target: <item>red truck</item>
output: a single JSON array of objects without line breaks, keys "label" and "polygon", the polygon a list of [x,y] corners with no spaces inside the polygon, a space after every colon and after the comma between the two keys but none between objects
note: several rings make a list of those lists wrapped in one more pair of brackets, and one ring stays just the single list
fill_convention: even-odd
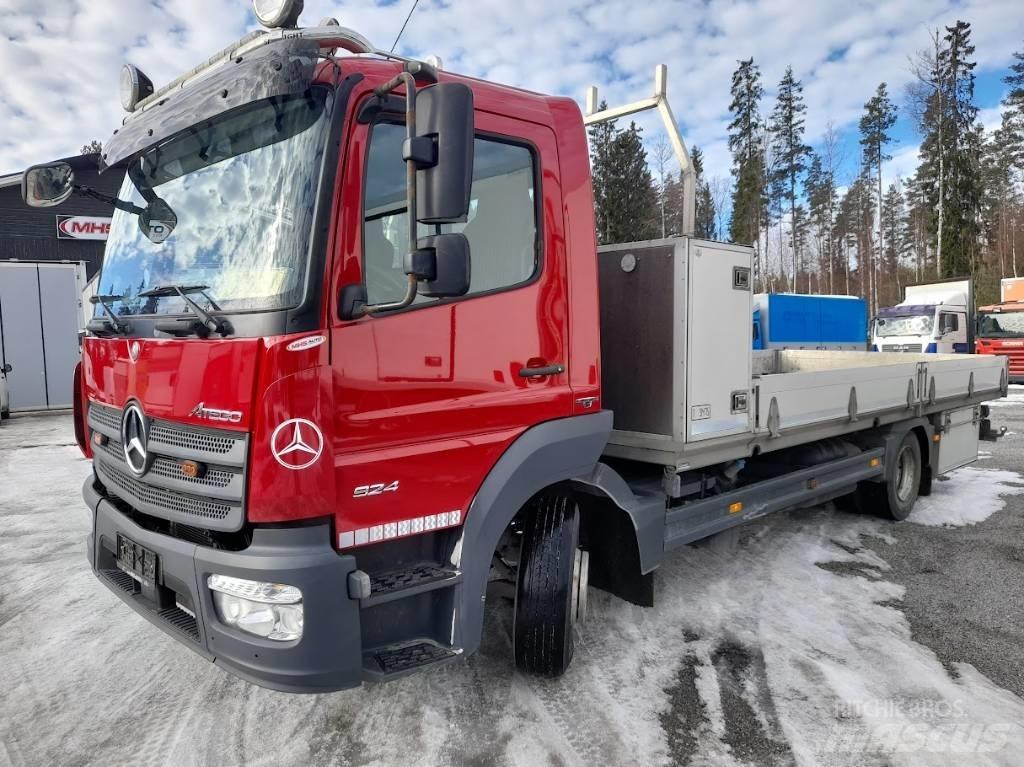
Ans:
[{"label": "red truck", "polygon": [[978,308],[976,320],[976,353],[1003,356],[1008,360],[1009,380],[1016,383],[1024,382],[1024,278],[1003,278],[1001,282],[1001,303]]},{"label": "red truck", "polygon": [[1008,362],[1009,380],[1014,383],[1024,382],[1024,303],[1007,303],[979,307],[977,314],[976,354],[997,355],[1006,358]]},{"label": "red truck", "polygon": [[[257,3],[272,31],[254,33],[159,91],[130,65],[122,75],[122,100],[129,117],[104,147],[103,164],[127,170],[115,207],[95,308],[76,375],[76,439],[95,469],[82,489],[92,522],[88,557],[99,580],[151,622],[226,670],[260,685],[293,692],[335,690],[437,666],[478,649],[490,581],[510,581],[514,589],[514,658],[521,670],[555,676],[568,667],[590,584],[642,605],[653,604],[653,574],[667,551],[770,512],[847,496],[893,519],[903,519],[936,475],[974,460],[987,413],[981,403],[1006,392],[1005,363],[995,358],[850,352],[750,351],[751,249],[686,238],[597,249],[585,120],[575,102],[440,72],[436,67],[377,51],[358,34],[333,24],[295,30],[294,1]],[[72,194],[98,194],[75,184],[70,168],[55,162],[26,170],[22,193],[31,205],[55,205]]]}]

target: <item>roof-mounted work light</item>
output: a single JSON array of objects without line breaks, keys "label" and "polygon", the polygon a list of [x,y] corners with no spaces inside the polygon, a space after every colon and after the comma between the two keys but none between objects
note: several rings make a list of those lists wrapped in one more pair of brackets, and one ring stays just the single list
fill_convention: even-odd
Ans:
[{"label": "roof-mounted work light", "polygon": [[128,112],[132,112],[140,101],[151,95],[155,91],[151,80],[135,66],[130,64],[124,64],[120,74],[120,95],[123,108]]},{"label": "roof-mounted work light", "polygon": [[258,20],[266,28],[290,28],[296,26],[298,18],[303,9],[303,0],[253,0],[254,12]]}]

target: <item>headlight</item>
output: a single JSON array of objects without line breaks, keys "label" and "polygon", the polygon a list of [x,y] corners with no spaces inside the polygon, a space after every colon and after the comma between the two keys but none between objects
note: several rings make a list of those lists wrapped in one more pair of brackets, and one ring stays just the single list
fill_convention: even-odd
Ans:
[{"label": "headlight", "polygon": [[294,27],[303,9],[303,0],[253,0],[253,8],[258,21],[267,28],[288,27]]},{"label": "headlight", "polygon": [[213,599],[218,617],[225,624],[254,635],[274,640],[285,641],[298,639],[302,636],[304,616],[301,591],[296,587],[284,584],[254,581],[216,574],[208,576],[207,584],[213,593]]}]

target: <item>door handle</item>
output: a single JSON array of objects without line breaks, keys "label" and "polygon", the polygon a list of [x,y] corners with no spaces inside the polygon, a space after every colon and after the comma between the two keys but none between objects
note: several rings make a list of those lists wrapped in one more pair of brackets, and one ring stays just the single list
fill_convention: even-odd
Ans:
[{"label": "door handle", "polygon": [[563,373],[565,369],[563,365],[557,364],[540,367],[524,367],[519,370],[519,376],[526,378],[536,378]]}]

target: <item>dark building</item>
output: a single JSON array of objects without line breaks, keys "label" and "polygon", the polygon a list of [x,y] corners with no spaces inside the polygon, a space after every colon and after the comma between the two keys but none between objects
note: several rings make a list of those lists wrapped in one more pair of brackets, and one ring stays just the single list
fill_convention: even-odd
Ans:
[{"label": "dark building", "polygon": [[[105,233],[113,210],[110,205],[76,193],[59,206],[48,208],[31,208],[24,204],[21,195],[21,172],[0,177],[0,260],[18,259],[28,261],[82,261],[86,263],[87,278],[91,279],[101,266],[105,243]],[[97,154],[87,154],[64,158],[75,170],[75,183],[115,197],[123,179],[123,171],[114,169],[98,174]]]}]

